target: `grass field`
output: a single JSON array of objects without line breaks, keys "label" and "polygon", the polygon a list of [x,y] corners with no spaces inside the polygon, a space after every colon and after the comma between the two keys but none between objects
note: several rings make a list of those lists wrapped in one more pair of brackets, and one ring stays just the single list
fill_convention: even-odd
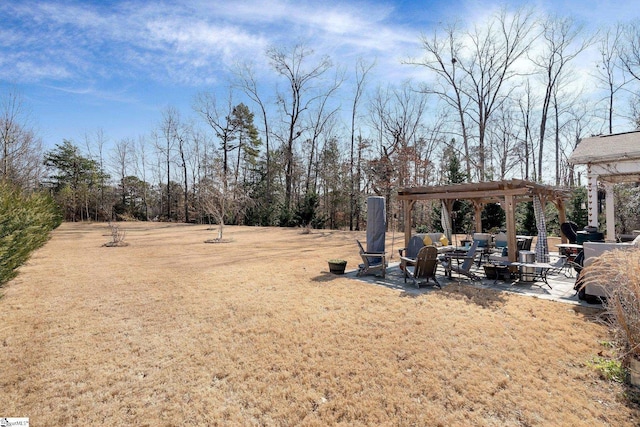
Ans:
[{"label": "grass field", "polygon": [[625,398],[625,385],[604,380],[588,365],[597,356],[611,357],[608,330],[585,308],[473,288],[463,283],[414,297],[394,290],[328,274],[327,258],[345,258],[352,269],[358,262],[355,237],[364,238],[364,232],[315,231],[303,235],[299,230],[250,227],[226,227],[227,243],[205,244],[216,235],[205,226],[151,223],[123,223],[128,247],[102,247],[110,238],[106,224],[63,224],[4,289],[0,305],[0,416],[27,417],[36,426],[147,425],[386,426],[631,426],[639,424],[640,410]]}]

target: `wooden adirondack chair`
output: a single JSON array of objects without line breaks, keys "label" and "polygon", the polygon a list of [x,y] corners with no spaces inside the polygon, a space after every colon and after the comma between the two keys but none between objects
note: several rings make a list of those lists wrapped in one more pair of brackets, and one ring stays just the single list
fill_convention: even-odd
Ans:
[{"label": "wooden adirondack chair", "polygon": [[434,280],[436,287],[441,288],[441,287],[435,276],[438,263],[438,252],[436,246],[429,245],[421,248],[415,259],[400,257],[405,262],[404,275],[405,284],[409,276],[412,279],[414,284],[419,288],[420,286],[420,279],[427,279],[424,283],[428,283],[430,278]]},{"label": "wooden adirondack chair", "polygon": [[360,241],[356,240],[359,247],[360,253],[363,263],[359,265],[357,276],[360,276],[366,274],[374,274],[381,271],[381,275],[384,279],[385,275],[387,266],[386,257],[386,253],[376,253],[366,252],[363,246]]},{"label": "wooden adirondack chair", "polygon": [[467,276],[473,280],[482,280],[476,275],[470,271],[475,259],[478,246],[478,241],[475,239],[472,245],[467,252],[462,254],[448,253],[440,258],[441,263],[445,269],[445,272],[450,278],[453,271],[461,275]]}]

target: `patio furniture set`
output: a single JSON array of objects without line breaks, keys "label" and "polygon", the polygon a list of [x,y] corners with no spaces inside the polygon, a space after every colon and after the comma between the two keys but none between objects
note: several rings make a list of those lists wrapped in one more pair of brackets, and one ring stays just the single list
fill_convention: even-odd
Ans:
[{"label": "patio furniture set", "polygon": [[[487,233],[475,233],[472,240],[462,247],[451,246],[445,236],[440,233],[427,233],[412,236],[407,247],[399,249],[400,257],[400,268],[403,272],[405,284],[409,278],[418,288],[422,284],[428,284],[432,280],[434,285],[441,288],[436,276],[438,265],[442,266],[445,276],[451,278],[453,273],[475,280],[482,280],[472,268],[476,263],[478,268],[483,267],[487,278],[496,280],[510,280],[517,277],[518,282],[531,282],[540,281],[551,288],[547,280],[548,274],[556,272],[566,272],[568,267],[566,256],[560,256],[555,263],[538,263],[533,259],[522,259],[518,262],[511,262],[504,255],[507,239],[505,234],[501,233],[494,237]],[[380,272],[384,278],[387,263],[385,253],[369,253],[364,250],[362,243],[358,242],[363,263],[359,267],[358,275],[369,274]],[[535,255],[530,251],[532,236],[517,236],[518,251]]]}]

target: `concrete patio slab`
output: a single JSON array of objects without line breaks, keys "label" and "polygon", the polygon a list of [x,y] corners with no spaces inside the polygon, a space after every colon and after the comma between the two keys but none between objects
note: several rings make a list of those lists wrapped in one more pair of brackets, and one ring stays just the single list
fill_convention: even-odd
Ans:
[{"label": "concrete patio slab", "polygon": [[[548,275],[547,279],[551,288],[541,281],[537,280],[533,282],[522,282],[514,279],[505,281],[486,278],[483,268],[475,266],[471,270],[483,280],[475,281],[463,276],[458,276],[454,273],[452,278],[445,277],[443,268],[439,266],[436,276],[438,281],[443,288],[453,283],[457,283],[484,289],[489,289],[501,292],[506,292],[576,305],[595,308],[603,307],[599,304],[590,304],[579,300],[573,288],[576,280],[574,271],[572,277],[567,277],[564,273]],[[399,267],[399,263],[390,263],[384,278],[372,275],[356,276],[357,270],[353,270],[346,273],[348,277],[376,285],[398,290],[413,295],[439,291],[432,281],[417,288],[409,278],[405,284],[403,273]]]}]

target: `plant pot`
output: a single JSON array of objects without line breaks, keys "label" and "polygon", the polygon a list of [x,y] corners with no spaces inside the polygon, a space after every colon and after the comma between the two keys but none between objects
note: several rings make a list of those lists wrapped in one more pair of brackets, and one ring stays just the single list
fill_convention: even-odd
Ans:
[{"label": "plant pot", "polygon": [[330,272],[334,274],[344,274],[346,268],[347,262],[348,261],[342,260],[330,260],[328,263]]}]

